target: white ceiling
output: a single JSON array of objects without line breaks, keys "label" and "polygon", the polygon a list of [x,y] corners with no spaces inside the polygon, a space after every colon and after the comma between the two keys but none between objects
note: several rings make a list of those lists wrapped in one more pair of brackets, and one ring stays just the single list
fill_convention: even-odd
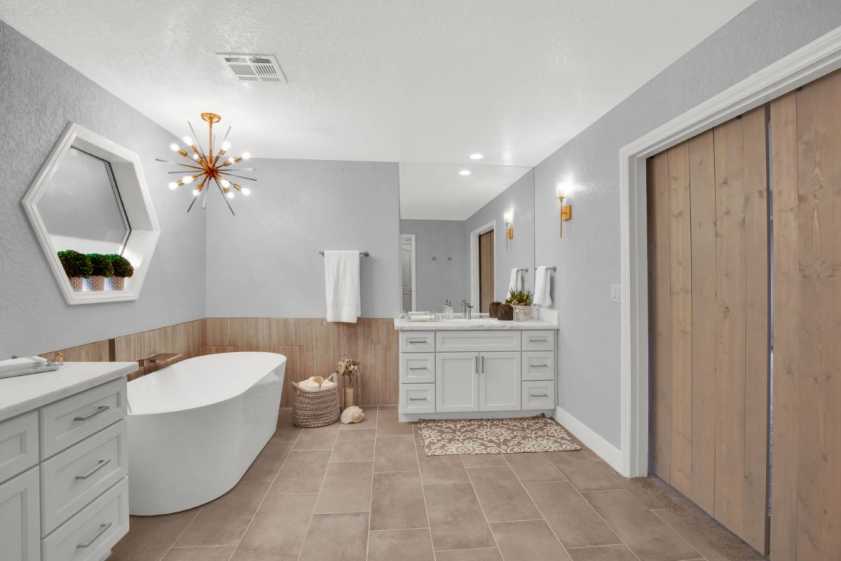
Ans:
[{"label": "white ceiling", "polygon": [[[524,173],[505,166],[532,167],[750,4],[752,0],[528,0],[428,0],[423,2],[355,0],[236,0],[120,2],[109,0],[0,0],[0,18],[180,137],[188,117],[197,122],[199,112],[213,110],[234,126],[232,142],[259,157],[388,161],[401,162],[402,216],[414,218],[466,218]],[[288,85],[243,85],[216,59],[215,52],[255,52],[276,54],[289,79]],[[467,178],[451,175],[472,151],[485,154],[484,162],[470,166],[476,173]]]}]

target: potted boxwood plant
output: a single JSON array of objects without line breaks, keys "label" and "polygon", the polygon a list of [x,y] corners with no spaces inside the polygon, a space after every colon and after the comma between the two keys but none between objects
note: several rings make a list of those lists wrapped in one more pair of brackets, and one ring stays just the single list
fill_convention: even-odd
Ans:
[{"label": "potted boxwood plant", "polygon": [[81,291],[83,287],[83,278],[89,276],[92,271],[92,265],[89,257],[86,255],[73,250],[65,250],[57,252],[59,259],[74,291]]},{"label": "potted boxwood plant", "polygon": [[92,269],[91,276],[91,286],[93,291],[103,291],[105,286],[105,279],[112,277],[114,272],[112,263],[107,255],[93,253],[88,255],[90,259]]},{"label": "potted boxwood plant", "polygon": [[514,309],[514,321],[525,321],[533,319],[532,296],[529,291],[513,291],[512,289],[505,303],[512,305]]},{"label": "potted boxwood plant", "polygon": [[134,269],[131,263],[123,256],[115,254],[112,254],[107,257],[110,259],[113,269],[113,275],[111,279],[111,287],[115,290],[123,290],[125,285],[125,279],[130,277],[134,274]]}]

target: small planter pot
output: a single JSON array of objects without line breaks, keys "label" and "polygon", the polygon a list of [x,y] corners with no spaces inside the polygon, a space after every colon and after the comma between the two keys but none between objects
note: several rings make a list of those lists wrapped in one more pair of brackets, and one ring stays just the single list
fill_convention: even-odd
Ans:
[{"label": "small planter pot", "polygon": [[512,305],[506,304],[500,304],[500,305],[497,311],[497,318],[501,321],[510,321],[514,319],[514,309]]},{"label": "small planter pot", "polygon": [[114,290],[123,290],[125,287],[125,277],[118,277],[114,276],[116,277],[111,277],[111,288]]},{"label": "small planter pot", "polygon": [[90,276],[91,289],[94,291],[104,291],[105,285],[106,277],[102,276]]},{"label": "small planter pot", "polygon": [[529,321],[534,319],[534,307],[530,306],[514,305],[513,310],[514,321]]},{"label": "small planter pot", "polygon": [[74,291],[82,291],[83,289],[84,281],[83,277],[70,277],[69,279],[71,286]]}]

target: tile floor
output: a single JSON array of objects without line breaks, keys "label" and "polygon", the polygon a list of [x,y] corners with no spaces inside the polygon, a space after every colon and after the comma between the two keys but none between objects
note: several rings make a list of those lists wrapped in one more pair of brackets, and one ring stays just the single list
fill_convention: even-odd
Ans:
[{"label": "tile floor", "polygon": [[132,518],[130,532],[115,548],[109,561],[693,561],[751,561],[763,558],[656,479],[624,480],[589,450],[536,454],[426,457],[412,425],[398,423],[396,408],[371,409],[364,424],[308,429],[292,427],[290,410],[283,410],[277,432],[238,485],[223,497],[190,511],[160,517]]}]

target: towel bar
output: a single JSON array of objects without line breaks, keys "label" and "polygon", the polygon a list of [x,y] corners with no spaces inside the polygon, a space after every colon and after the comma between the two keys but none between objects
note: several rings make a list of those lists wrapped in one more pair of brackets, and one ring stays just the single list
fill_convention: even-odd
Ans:
[{"label": "towel bar", "polygon": [[[363,251],[359,254],[363,257],[370,257],[370,253],[367,251]],[[322,256],[324,256],[325,252],[324,250],[319,250],[318,253]]]}]

